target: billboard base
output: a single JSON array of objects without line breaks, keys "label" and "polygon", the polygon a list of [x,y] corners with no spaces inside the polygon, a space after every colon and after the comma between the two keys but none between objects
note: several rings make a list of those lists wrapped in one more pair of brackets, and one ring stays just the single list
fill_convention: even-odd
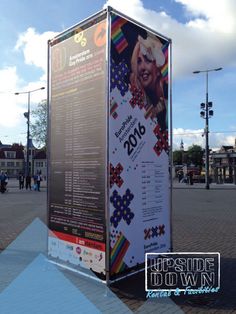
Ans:
[{"label": "billboard base", "polygon": [[106,284],[106,280],[103,280],[98,277],[90,270],[84,270],[84,268],[81,268],[81,270],[73,268],[72,266],[69,266],[65,264],[55,261],[48,259],[48,263],[49,262],[62,268],[66,270],[68,270],[74,273],[76,273],[83,276],[104,284]]}]

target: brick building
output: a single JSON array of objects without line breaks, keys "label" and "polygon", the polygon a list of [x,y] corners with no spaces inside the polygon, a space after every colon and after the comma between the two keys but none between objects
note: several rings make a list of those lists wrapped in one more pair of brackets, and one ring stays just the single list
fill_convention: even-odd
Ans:
[{"label": "brick building", "polygon": [[[13,144],[11,145],[7,144],[3,144],[0,140],[0,170],[6,173],[10,177],[18,177],[20,172],[25,173],[26,165],[26,148],[21,144]],[[45,180],[47,175],[47,168],[46,149],[37,149],[33,144],[32,139],[30,139],[29,146],[29,167],[31,175],[33,175],[40,172]]]},{"label": "brick building", "polygon": [[0,164],[1,170],[5,172],[10,177],[14,177],[18,176],[19,172],[23,172],[25,164],[24,163],[24,149],[23,145],[19,144],[11,144],[13,145],[3,144],[0,140]]}]

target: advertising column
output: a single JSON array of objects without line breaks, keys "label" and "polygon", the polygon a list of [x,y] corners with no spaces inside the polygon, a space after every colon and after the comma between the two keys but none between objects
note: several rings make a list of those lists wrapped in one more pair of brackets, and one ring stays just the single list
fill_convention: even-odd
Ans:
[{"label": "advertising column", "polygon": [[48,252],[51,257],[90,269],[100,274],[105,274],[106,229],[105,224],[105,204],[106,184],[105,180],[106,168],[105,164],[106,156],[106,94],[105,85],[106,57],[106,24],[105,15],[97,20],[93,20],[82,27],[78,27],[63,35],[58,37],[50,42],[50,110],[50,145],[49,208],[49,227],[50,231]]},{"label": "advertising column", "polygon": [[110,220],[110,269],[112,278],[128,272],[136,267],[144,264],[146,252],[167,252],[170,248],[170,204],[169,171],[168,131],[168,41],[154,34],[116,14],[111,14],[110,87],[109,163],[110,169],[110,190],[109,194]]}]

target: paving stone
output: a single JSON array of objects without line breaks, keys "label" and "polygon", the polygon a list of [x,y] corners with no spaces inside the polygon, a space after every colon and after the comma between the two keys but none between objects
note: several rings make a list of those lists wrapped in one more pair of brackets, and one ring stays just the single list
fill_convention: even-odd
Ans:
[{"label": "paving stone", "polygon": [[[199,298],[189,298],[177,297],[166,300],[147,301],[144,289],[144,274],[140,273],[112,285],[107,296],[105,287],[99,285],[93,281],[88,281],[69,271],[62,270],[63,275],[89,299],[103,313],[114,313],[118,314],[129,313],[187,313],[194,314],[201,313],[218,314],[236,313],[236,238],[236,187],[228,185],[210,186],[210,190],[205,190],[203,185],[188,186],[175,184],[173,191],[173,243],[174,251],[218,252],[221,254],[221,289],[219,294],[206,296]],[[46,224],[47,217],[46,202],[46,187],[42,186],[42,192],[19,190],[16,182],[9,182],[9,192],[0,196],[1,207],[0,213],[0,257],[4,251],[36,217]],[[11,259],[6,260],[6,264],[1,265],[5,272],[5,279],[1,277],[0,292],[13,280],[11,268],[16,252],[14,251]],[[26,260],[23,255],[18,260],[19,271],[23,271]]]}]

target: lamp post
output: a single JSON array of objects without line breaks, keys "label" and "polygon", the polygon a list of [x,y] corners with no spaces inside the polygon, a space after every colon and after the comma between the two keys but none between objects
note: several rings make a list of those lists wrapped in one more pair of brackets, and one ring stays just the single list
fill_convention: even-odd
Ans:
[{"label": "lamp post", "polygon": [[30,124],[30,97],[31,93],[41,90],[45,89],[45,87],[41,87],[33,90],[22,92],[16,92],[15,95],[26,94],[28,94],[28,108],[27,112],[24,113],[24,115],[27,120],[27,144],[26,161],[26,173],[24,174],[28,175],[29,173],[29,168],[30,170],[29,163],[29,148],[30,132],[30,128],[29,130]]},{"label": "lamp post", "polygon": [[212,107],[212,103],[208,101],[208,73],[214,71],[218,71],[222,70],[222,67],[219,68],[210,69],[199,71],[194,71],[193,74],[206,73],[206,101],[205,105],[203,102],[201,105],[201,109],[202,109],[206,112],[201,112],[201,117],[205,119],[205,132],[204,132],[206,137],[205,146],[205,177],[206,189],[209,189],[209,116],[211,116],[213,115],[213,111],[208,109]]}]

